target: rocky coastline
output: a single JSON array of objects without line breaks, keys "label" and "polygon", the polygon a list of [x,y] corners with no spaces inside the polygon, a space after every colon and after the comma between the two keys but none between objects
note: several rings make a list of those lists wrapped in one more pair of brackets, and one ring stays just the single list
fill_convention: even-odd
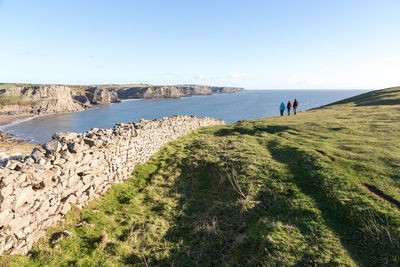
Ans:
[{"label": "rocky coastline", "polygon": [[[100,105],[106,105],[112,103],[119,103],[123,100],[136,99],[164,99],[185,97],[189,97],[195,95],[208,95],[224,93],[234,93],[244,91],[244,88],[229,87],[219,87],[196,85],[159,85],[136,84],[82,86],[78,85],[34,84],[8,84],[0,83],[0,126],[6,125],[35,116],[55,113],[74,112],[82,111]],[[29,142],[21,140],[16,141],[13,136],[5,133],[0,130],[0,152],[5,152],[8,154],[10,149],[8,144],[14,142],[19,144],[23,144]]]},{"label": "rocky coastline", "polygon": [[66,112],[75,112],[84,110],[97,105],[106,105],[112,103],[117,103],[127,99],[162,99],[186,97],[196,95],[208,95],[224,93],[234,93],[244,91],[244,88],[226,87],[218,87],[195,85],[160,86],[150,85],[109,85],[87,86],[63,85],[38,85],[16,84],[0,84],[0,125],[8,124],[16,120],[37,115]]}]

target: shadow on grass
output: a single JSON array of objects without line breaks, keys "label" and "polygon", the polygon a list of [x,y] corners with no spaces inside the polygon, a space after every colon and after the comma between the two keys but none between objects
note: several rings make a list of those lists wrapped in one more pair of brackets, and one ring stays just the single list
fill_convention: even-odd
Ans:
[{"label": "shadow on grass", "polygon": [[[276,193],[265,186],[254,198],[254,202],[259,204],[243,213],[239,200],[241,199],[230,183],[218,171],[220,167],[203,161],[204,166],[194,169],[184,169],[172,191],[181,195],[179,205],[175,208],[183,210],[182,215],[175,219],[173,223],[174,227],[170,228],[164,238],[168,242],[179,244],[169,257],[161,260],[150,259],[152,264],[161,265],[168,265],[174,263],[180,266],[201,266],[264,265],[271,261],[283,265],[289,265],[284,259],[272,258],[266,251],[274,252],[275,245],[268,241],[267,234],[272,226],[268,223],[260,225],[260,221],[266,218],[269,223],[280,221],[300,229],[304,236],[312,234],[307,229],[306,223],[314,214],[302,209],[295,209],[290,204],[290,200],[295,197],[291,189]],[[314,264],[316,259],[313,255],[305,254],[297,264],[306,266]],[[296,221],[290,219],[290,216],[283,216],[282,210],[288,211],[292,215],[298,217]]]},{"label": "shadow on grass", "polygon": [[[174,248],[167,257],[160,259],[153,257],[147,258],[149,265],[208,266],[222,266],[243,265],[248,266],[276,264],[282,266],[286,266],[295,264],[301,266],[314,266],[326,256],[311,254],[311,249],[303,252],[304,242],[310,249],[320,236],[314,238],[315,230],[309,228],[309,222],[318,222],[318,215],[312,210],[293,205],[299,198],[292,182],[286,181],[286,177],[267,164],[261,170],[260,176],[248,177],[245,168],[239,163],[231,168],[235,168],[239,176],[243,178],[241,182],[242,189],[245,195],[252,195],[252,206],[244,212],[243,205],[246,199],[240,196],[228,180],[226,170],[216,163],[205,160],[190,158],[180,165],[181,173],[170,190],[171,193],[176,193],[180,196],[178,204],[174,209],[182,211],[171,223],[171,227],[163,238],[168,244],[174,244]],[[280,235],[282,231],[290,231],[297,228],[300,232],[297,239],[289,233],[287,238],[297,241],[285,248],[276,248],[281,245],[279,241],[272,242],[269,238],[269,234],[274,231]],[[128,264],[139,263],[142,259],[136,255],[132,254],[125,259]],[[253,185],[260,188],[258,191],[250,192]],[[274,229],[279,222],[283,225],[281,229]],[[327,263],[335,264],[334,259]],[[252,187],[246,181],[252,181]],[[281,257],[281,253],[285,253],[285,257]]]},{"label": "shadow on grass", "polygon": [[[314,199],[326,223],[331,230],[335,232],[353,259],[365,266],[398,266],[400,259],[397,254],[400,248],[400,238],[399,233],[395,229],[398,225],[398,220],[389,217],[377,210],[372,208],[363,200],[359,197],[354,197],[355,192],[360,191],[357,185],[345,180],[347,177],[339,177],[329,171],[313,160],[306,152],[294,147],[287,145],[282,146],[276,142],[272,142],[268,144],[268,149],[274,159],[286,165],[293,176],[296,184],[304,193]],[[343,197],[349,198],[344,202]]]},{"label": "shadow on grass", "polygon": [[[285,165],[293,176],[287,177],[286,173],[276,170],[272,165],[258,166],[260,173],[249,178],[245,165],[235,164],[238,175],[254,182],[253,186],[258,189],[251,197],[253,205],[244,212],[242,203],[247,199],[240,196],[226,177],[225,169],[216,163],[201,157],[196,159],[197,149],[205,149],[194,145],[188,149],[192,155],[178,163],[170,160],[168,164],[177,163],[180,174],[168,192],[176,194],[180,197],[174,209],[181,212],[170,221],[171,226],[162,238],[169,247],[167,256],[160,257],[150,253],[146,258],[148,265],[209,266],[242,266],[271,265],[284,266],[295,265],[299,266],[340,265],[342,259],[336,259],[334,255],[341,255],[342,247],[336,248],[337,252],[330,254],[329,240],[323,227],[328,227],[338,238],[351,257],[359,264],[381,266],[398,264],[400,259],[396,258],[400,240],[397,232],[387,228],[385,224],[399,226],[394,222],[380,220],[385,217],[379,212],[371,215],[368,204],[360,200],[343,201],[336,197],[336,190],[348,191],[361,190],[342,182],[345,178],[325,176],[324,169],[300,149],[277,143],[264,138],[259,138],[274,160]],[[215,135],[224,137],[239,134],[258,136],[262,133],[281,133],[292,129],[286,126],[270,126],[263,127],[245,122],[219,130]],[[280,240],[274,243],[269,237],[274,231],[280,236],[291,229],[298,229],[299,233],[287,232],[290,241],[289,245]],[[316,203],[318,211],[309,208],[305,205],[293,205],[305,200],[299,196],[298,189]],[[143,264],[143,258],[138,253],[125,257],[125,264]],[[380,229],[366,229],[372,215],[374,226]],[[246,196],[252,186],[243,185],[243,191]],[[281,223],[284,228],[275,230],[277,223]],[[170,155],[169,160],[177,159]],[[260,155],[254,155],[255,160]]]},{"label": "shadow on grass", "polygon": [[145,262],[143,257],[140,257],[134,254],[131,254],[123,258],[123,264],[130,266],[144,266]]},{"label": "shadow on grass", "polygon": [[223,137],[231,135],[241,135],[245,134],[248,135],[257,136],[263,133],[275,134],[288,131],[289,130],[296,130],[284,125],[276,125],[260,126],[256,124],[252,123],[253,124],[247,123],[238,123],[240,124],[235,124],[226,128],[219,130],[214,133],[216,136]]},{"label": "shadow on grass", "polygon": [[340,104],[354,103],[356,107],[364,106],[387,105],[400,105],[400,87],[396,87],[398,88],[393,88],[380,90],[369,92],[356,96],[352,97],[336,102],[329,104],[323,107],[330,106]]}]

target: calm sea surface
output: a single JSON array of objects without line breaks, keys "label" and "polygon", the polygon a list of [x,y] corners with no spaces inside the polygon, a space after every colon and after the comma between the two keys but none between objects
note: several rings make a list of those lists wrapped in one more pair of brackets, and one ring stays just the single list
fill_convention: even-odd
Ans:
[{"label": "calm sea surface", "polygon": [[289,99],[293,102],[295,97],[299,102],[299,111],[317,107],[368,91],[370,90],[251,90],[233,94],[223,94],[208,96],[196,96],[178,99],[162,100],[128,100],[121,103],[98,107],[80,112],[74,113],[68,113],[39,116],[32,119],[5,126],[0,129],[7,132],[16,134],[18,138],[29,139],[33,143],[42,144],[50,140],[52,135],[58,131],[85,132],[92,128],[112,128],[116,123],[137,121],[141,118],[150,120],[173,115],[184,115],[207,116],[222,119],[229,123],[238,121],[275,115],[279,113],[279,107],[282,100],[286,103]]}]

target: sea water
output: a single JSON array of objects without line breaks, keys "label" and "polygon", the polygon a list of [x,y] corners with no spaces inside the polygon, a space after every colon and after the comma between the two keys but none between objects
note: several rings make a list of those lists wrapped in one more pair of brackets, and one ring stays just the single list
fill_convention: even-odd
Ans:
[{"label": "sea water", "polygon": [[331,103],[343,99],[369,91],[370,90],[250,90],[232,94],[220,94],[204,96],[195,96],[176,99],[154,100],[127,100],[120,103],[97,107],[80,112],[56,114],[41,116],[9,125],[3,126],[1,130],[11,133],[16,134],[18,139],[27,139],[36,144],[42,144],[50,140],[52,135],[58,131],[85,132],[92,128],[111,128],[117,123],[124,123],[137,121],[141,118],[151,120],[173,115],[192,115],[200,117],[206,116],[225,120],[228,123],[233,123],[239,120],[246,120],[275,115],[279,115],[279,106],[282,101],[286,104],[289,99],[292,103],[295,98],[299,101],[298,111],[302,111]]}]

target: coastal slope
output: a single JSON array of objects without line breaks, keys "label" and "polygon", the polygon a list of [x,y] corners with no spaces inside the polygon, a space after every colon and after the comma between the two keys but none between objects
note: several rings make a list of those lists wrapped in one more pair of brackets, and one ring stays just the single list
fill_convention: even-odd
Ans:
[{"label": "coastal slope", "polygon": [[0,115],[19,115],[51,113],[62,112],[71,112],[84,110],[84,107],[72,99],[71,91],[67,86],[51,85],[18,85],[12,86],[0,85]]},{"label": "coastal slope", "polygon": [[278,116],[246,121],[228,125],[203,128],[166,145],[145,164],[139,166],[125,183],[113,185],[105,195],[82,209],[76,208],[69,212],[64,222],[48,231],[47,236],[36,245],[29,256],[2,256],[0,263],[35,266],[76,265],[86,266],[161,265],[191,266],[195,265],[218,266],[222,265],[309,266],[333,265],[338,266],[400,266],[400,178],[398,173],[400,157],[400,88],[390,88],[368,93],[323,107],[289,116]]}]

